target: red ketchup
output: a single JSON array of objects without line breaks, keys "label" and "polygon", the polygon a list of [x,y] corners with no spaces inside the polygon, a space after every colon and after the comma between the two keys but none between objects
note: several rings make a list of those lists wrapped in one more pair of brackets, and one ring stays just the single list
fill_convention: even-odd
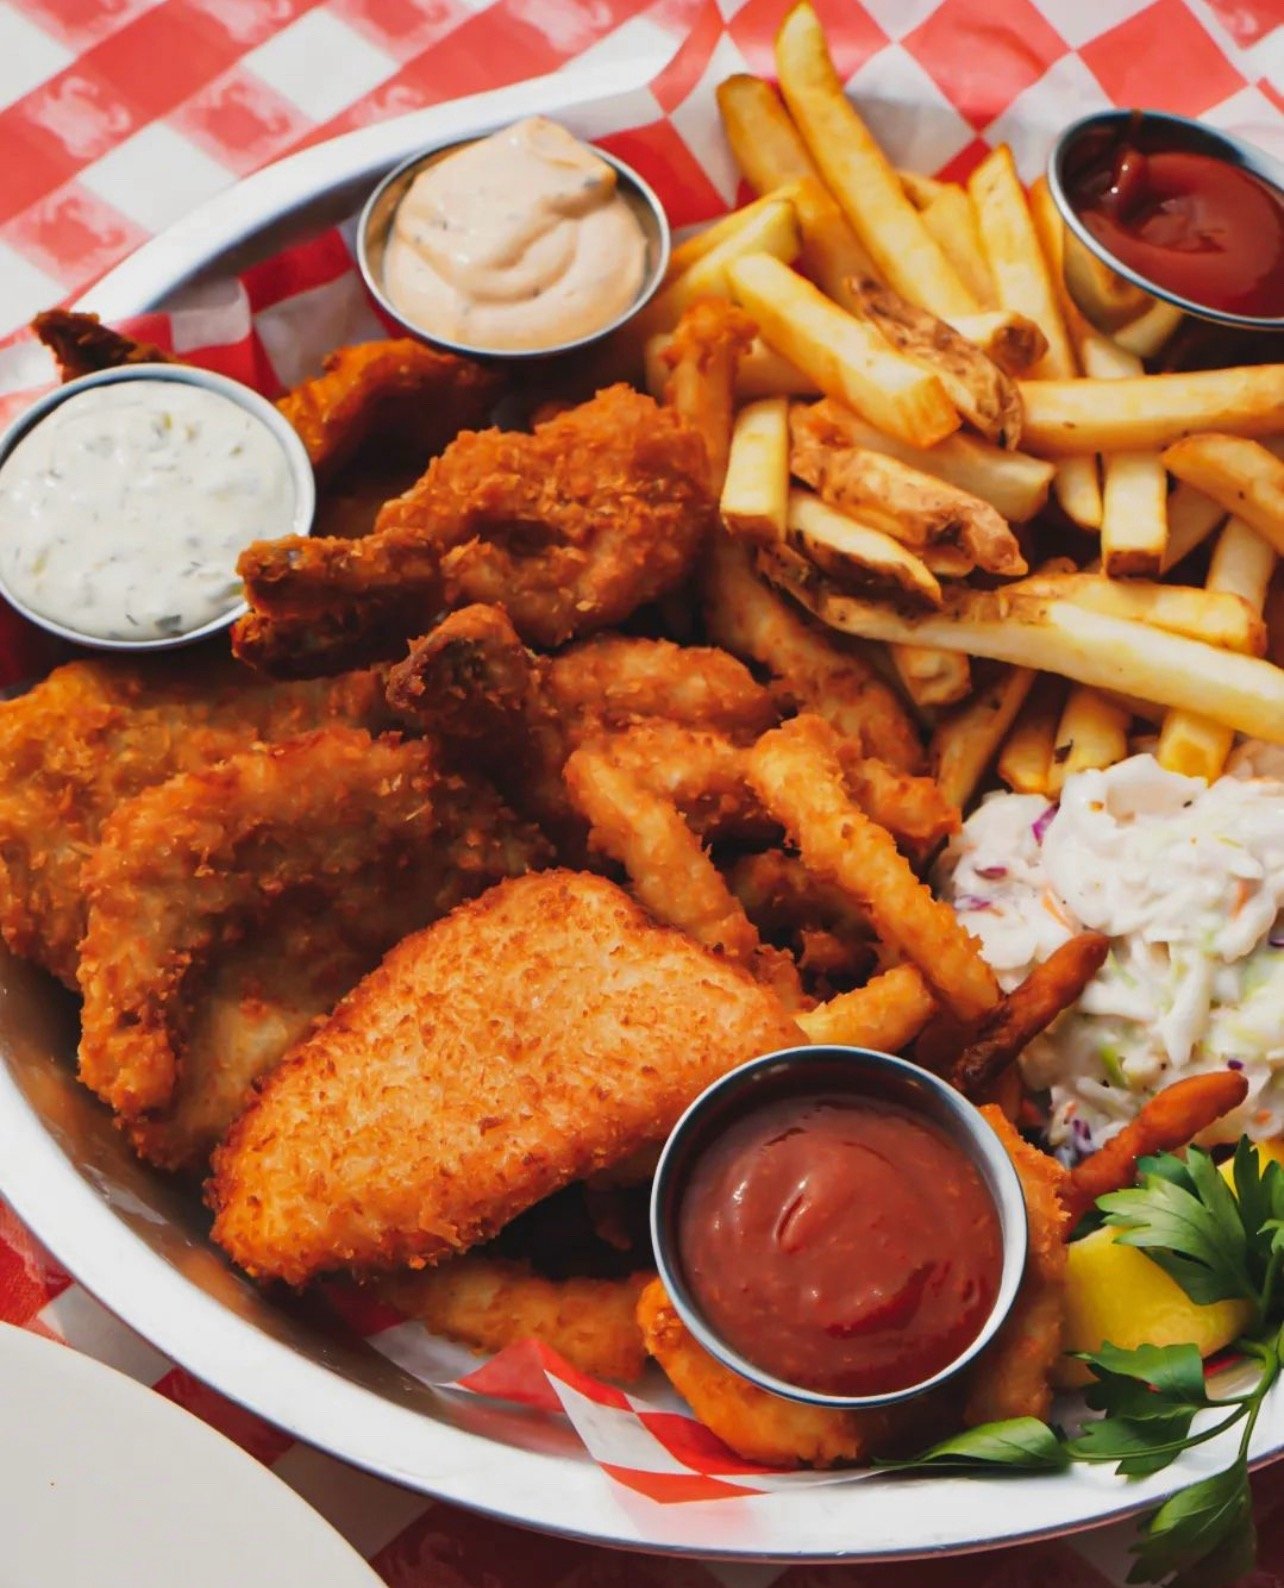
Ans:
[{"label": "red ketchup", "polygon": [[891,1103],[841,1093],[787,1098],[765,1104],[736,1121],[697,1159],[678,1210],[679,1259],[693,1298],[712,1330],[746,1360],[789,1384],[841,1397],[903,1390],[948,1366],[977,1337],[993,1307],[1002,1268],[1001,1230],[995,1205],[973,1162],[936,1125]]},{"label": "red ketchup", "polygon": [[1284,194],[1260,178],[1224,160],[1178,149],[1140,148],[1127,141],[1113,143],[1090,158],[1067,185],[1068,201],[1090,232],[1113,256],[1149,281],[1206,308],[1267,319],[1284,315]]}]

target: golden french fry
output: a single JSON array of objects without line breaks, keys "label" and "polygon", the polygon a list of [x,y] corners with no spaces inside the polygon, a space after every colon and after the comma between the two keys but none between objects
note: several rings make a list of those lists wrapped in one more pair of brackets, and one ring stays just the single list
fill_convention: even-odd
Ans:
[{"label": "golden french fry", "polygon": [[812,7],[804,1],[789,12],[775,39],[780,90],[816,167],[874,261],[877,273],[905,297],[939,315],[973,313],[981,306],[965,286],[907,198],[892,167],[848,99],[831,61],[823,29]]},{"label": "golden french fry", "polygon": [[748,185],[759,195],[798,178],[819,176],[818,172],[776,89],[766,80],[747,74],[734,74],[718,85],[716,99],[723,127],[737,164]]},{"label": "golden french fry", "polygon": [[792,490],[788,500],[786,541],[843,588],[881,593],[911,611],[939,606],[942,599],[941,586],[920,559],[893,537],[833,507],[808,491]]},{"label": "golden french fry", "polygon": [[1236,730],[1275,743],[1284,743],[1284,671],[1261,659],[1226,651],[1144,624],[1118,619],[1064,601],[999,590],[986,592],[963,586],[944,587],[942,610],[913,618],[833,590],[802,560],[777,547],[759,553],[761,569],[830,626],[870,639],[932,645],[1065,676],[1096,688],[1133,693],[1158,703],[1202,713]]},{"label": "golden french fry", "polygon": [[914,645],[893,645],[888,648],[891,661],[907,695],[921,709],[933,709],[958,703],[970,693],[972,686],[971,670],[967,657],[961,653]]},{"label": "golden french fry", "polygon": [[1166,447],[1188,435],[1210,430],[1255,437],[1279,432],[1284,405],[1284,363],[1143,376],[1118,380],[1024,380],[1019,383],[1025,407],[1024,444],[1037,455],[1053,458],[1069,456],[1088,448],[1105,453]]},{"label": "golden french fry", "polygon": [[906,1048],[936,1010],[936,1003],[920,972],[910,963],[892,967],[858,988],[798,1014],[797,1020],[811,1043],[862,1047],[895,1055]]},{"label": "golden french fry", "polygon": [[666,286],[737,234],[747,225],[759,222],[764,212],[773,204],[792,201],[796,184],[783,183],[758,199],[717,219],[673,247],[663,282]]},{"label": "golden french fry", "polygon": [[906,196],[914,207],[921,212],[950,185],[942,180],[902,168],[897,170],[897,177]]},{"label": "golden french fry", "polygon": [[797,258],[801,246],[793,205],[788,202],[774,199],[659,293],[623,330],[630,344],[640,347],[657,332],[672,330],[686,309],[703,297],[729,298],[728,271],[734,262],[748,255],[773,256],[784,267]]},{"label": "golden french fry", "polygon": [[807,410],[800,404],[791,409],[791,425],[813,426],[822,438],[851,447],[884,454],[917,471],[943,481],[962,492],[988,503],[1003,519],[1022,523],[1036,515],[1046,502],[1053,471],[1047,463],[1019,452],[1006,452],[970,435],[954,434],[930,448],[913,447],[892,438],[863,420],[840,402],[825,402],[811,406],[812,420],[799,418]]},{"label": "golden french fry", "polygon": [[736,260],[727,267],[727,277],[736,300],[753,316],[764,339],[815,380],[820,389],[863,415],[885,431],[912,445],[929,447],[958,428],[958,416],[936,376],[895,352],[875,328],[841,310],[812,285],[775,258],[760,255]]},{"label": "golden french fry", "polygon": [[805,268],[827,295],[849,312],[854,311],[855,299],[850,284],[852,280],[872,277],[875,272],[873,263],[836,201],[818,178],[802,178],[794,184],[792,196],[802,240],[802,257]]},{"label": "golden french fry", "polygon": [[[1103,463],[1103,505],[1101,527],[1102,558],[1107,575],[1114,578],[1150,576],[1161,572],[1168,539],[1167,507],[1168,483],[1164,466],[1156,450],[1107,453]],[[1130,379],[1145,374],[1140,360],[1097,333],[1088,331],[1080,337],[1080,355],[1086,375],[1099,379]]]},{"label": "golden french fry", "polygon": [[1025,572],[1026,564],[1013,532],[990,504],[882,452],[847,443],[847,414],[828,401],[809,406],[796,404],[791,412],[791,470],[830,503],[916,548],[953,540],[976,565],[1005,576]]},{"label": "golden french fry", "polygon": [[948,322],[959,334],[965,337],[1007,374],[1015,377],[1028,374],[1043,357],[1047,349],[1046,338],[1034,321],[1012,310],[999,309],[966,316],[953,316]]},{"label": "golden french fry", "polygon": [[966,191],[958,184],[938,182],[927,202],[917,204],[922,222],[930,234],[936,241],[968,290],[983,308],[994,307],[998,301],[994,280],[983,247],[975,210]]},{"label": "golden french fry", "polygon": [[[1039,378],[1072,378],[1077,372],[1077,363],[1064,318],[1052,265],[1042,249],[1036,225],[1009,148],[1005,145],[995,150],[972,171],[967,187],[976,210],[985,251],[995,281],[999,304],[1031,318],[1044,334],[1048,349],[1032,373]],[[1055,489],[1063,508],[1075,522],[1092,529],[1100,527],[1102,506],[1095,461],[1086,455],[1070,458],[1058,468]]]},{"label": "golden french fry", "polygon": [[1048,674],[1038,674],[1001,748],[996,765],[997,774],[1012,792],[1047,795],[1051,788],[1052,757],[1066,691],[1063,680]]},{"label": "golden french fry", "polygon": [[1265,629],[1260,617],[1245,598],[1225,590],[1162,584],[1145,581],[1118,581],[1093,573],[1039,573],[1008,588],[1051,598],[1064,598],[1089,609],[1127,620],[1140,621],[1220,647],[1261,656],[1265,646]]},{"label": "golden french fry", "polygon": [[728,462],[734,416],[735,369],[739,356],[752,342],[756,329],[747,314],[722,300],[701,300],[685,311],[661,357],[671,373],[664,387],[663,400],[684,417],[705,443],[709,488],[715,493],[721,490]]},{"label": "golden french fry", "polygon": [[785,537],[787,505],[790,486],[788,399],[774,396],[747,405],[736,416],[720,503],[721,518],[728,531],[740,538],[766,544]]},{"label": "golden french fry", "polygon": [[963,579],[976,570],[977,564],[974,558],[960,547],[944,542],[938,542],[921,548],[919,554],[930,571],[939,578],[954,579]]},{"label": "golden french fry", "polygon": [[1227,515],[1219,504],[1187,484],[1179,482],[1175,489],[1169,492],[1167,503],[1168,539],[1160,572],[1166,574],[1206,541],[1222,524]]},{"label": "golden french fry", "polygon": [[[1225,525],[1211,560],[1205,587],[1206,593],[1227,595],[1243,603],[1251,612],[1262,614],[1277,561],[1276,551],[1243,520],[1233,517]],[[1164,719],[1155,755],[1166,769],[1212,781],[1222,773],[1234,737],[1228,726],[1201,713],[1173,709]]]},{"label": "golden french fry", "polygon": [[748,754],[748,780],[772,816],[784,826],[809,868],[837,885],[857,902],[870,918],[882,942],[916,966],[935,995],[959,1019],[972,1021],[996,1005],[1000,995],[994,975],[951,907],[934,898],[929,888],[917,879],[888,832],[865,816],[847,790],[839,757],[841,742],[834,729],[817,716],[803,715],[762,736]]},{"label": "golden french fry", "polygon": [[1029,693],[1035,676],[1031,668],[1004,668],[969,701],[939,721],[929,744],[929,762],[944,796],[961,809],[970,801]]},{"label": "golden french fry", "polygon": [[1268,589],[1264,612],[1268,630],[1268,642],[1267,655],[1278,666],[1284,666],[1284,579],[1280,576],[1282,564],[1276,570]]},{"label": "golden french fry", "polygon": [[1245,522],[1280,554],[1284,554],[1284,462],[1267,448],[1241,436],[1207,432],[1187,437],[1166,448],[1162,462],[1178,479],[1198,489]]},{"label": "golden french fry", "polygon": [[1114,333],[1114,340],[1123,349],[1143,359],[1154,358],[1161,352],[1183,321],[1184,314],[1172,305],[1156,299],[1146,310]]},{"label": "golden french fry", "polygon": [[1021,426],[1021,404],[1015,383],[980,350],[946,322],[906,301],[893,291],[869,279],[853,278],[849,285],[855,301],[853,312],[871,321],[895,348],[936,374],[960,414],[987,439],[1011,451],[1018,445]]},{"label": "golden french fry", "polygon": [[779,395],[804,397],[819,395],[819,388],[814,381],[759,337],[740,361],[737,373],[737,396],[743,401],[752,401],[760,398]]},{"label": "golden french fry", "polygon": [[1109,767],[1127,756],[1131,714],[1123,707],[1094,690],[1081,685],[1071,689],[1058,724],[1049,776],[1049,792],[1054,797],[1059,795],[1067,775],[1084,770]]}]

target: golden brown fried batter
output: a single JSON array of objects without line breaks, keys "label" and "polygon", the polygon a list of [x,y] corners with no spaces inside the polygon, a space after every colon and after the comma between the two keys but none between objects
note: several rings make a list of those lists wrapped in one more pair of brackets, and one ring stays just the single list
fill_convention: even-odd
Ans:
[{"label": "golden brown fried batter", "polygon": [[395,1276],[379,1284],[379,1294],[398,1310],[421,1321],[429,1331],[463,1343],[481,1353],[491,1353],[530,1338],[549,1346],[575,1367],[596,1377],[632,1384],[641,1377],[647,1356],[636,1316],[638,1297],[652,1276],[642,1273],[620,1279],[573,1278],[554,1281],[533,1273],[527,1264],[470,1253],[421,1272]]},{"label": "golden brown fried batter", "polygon": [[661,357],[670,372],[664,388],[664,401],[690,423],[704,441],[707,460],[707,478],[711,492],[720,494],[726,474],[734,416],[736,373],[740,357],[752,344],[757,329],[749,315],[724,299],[708,299],[695,303],[681,317]]},{"label": "golden brown fried batter", "polygon": [[207,771],[178,776],[125,804],[108,821],[83,874],[89,914],[78,976],[84,998],[80,1065],[81,1079],[128,1119],[171,1104],[180,1069],[188,977],[217,943],[245,933],[271,902],[301,889],[311,900],[314,924],[309,953],[320,956],[330,942],[364,946],[367,963],[405,934],[497,879],[544,857],[541,844],[519,831],[486,787],[440,773],[433,745],[332,727],[302,738],[246,751]]},{"label": "golden brown fried batter", "polygon": [[556,870],[505,883],[400,945],[271,1076],[216,1153],[210,1189],[215,1239],[250,1274],[301,1284],[316,1274],[345,1267],[358,1273],[434,1262],[479,1243],[540,1199],[663,1138],[686,1106],[713,1079],[749,1057],[798,1042],[799,1030],[778,1001],[744,973],[653,921],[616,886],[600,878]]},{"label": "golden brown fried batter", "polygon": [[0,704],[0,762],[6,773],[0,788],[0,933],[13,952],[34,960],[74,987],[78,944],[85,928],[80,870],[107,816],[120,803],[179,772],[203,768],[258,741],[278,741],[331,721],[378,728],[390,722],[379,681],[371,674],[353,674],[318,683],[282,684],[262,681],[225,658],[201,655],[133,663],[111,660],[80,661],[58,668],[25,695]]},{"label": "golden brown fried batter", "polygon": [[154,345],[129,338],[102,324],[97,315],[54,309],[37,314],[31,328],[55,356],[63,382],[67,382],[87,374],[130,364],[175,361],[173,356]]},{"label": "golden brown fried batter", "polygon": [[621,622],[640,606],[674,588],[689,571],[713,522],[715,507],[704,483],[703,442],[679,417],[628,387],[615,385],[525,434],[494,429],[459,435],[409,492],[384,506],[371,536],[357,542],[296,538],[255,544],[239,563],[256,623],[243,622],[235,636],[238,654],[271,669],[277,656],[296,669],[316,659],[319,646],[308,638],[312,619],[324,617],[326,631],[320,649],[329,665],[341,650],[391,656],[444,605],[501,602],[523,640],[550,647]]}]

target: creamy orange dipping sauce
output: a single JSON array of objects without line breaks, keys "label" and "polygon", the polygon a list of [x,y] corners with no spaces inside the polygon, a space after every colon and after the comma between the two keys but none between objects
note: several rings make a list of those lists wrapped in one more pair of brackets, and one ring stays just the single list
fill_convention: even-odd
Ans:
[{"label": "creamy orange dipping sauce", "polygon": [[383,289],[397,310],[426,333],[485,350],[533,351],[575,341],[610,324],[630,308],[644,286],[648,241],[635,211],[617,189],[616,170],[557,124],[535,116],[444,157],[417,175],[396,210],[384,258]]}]

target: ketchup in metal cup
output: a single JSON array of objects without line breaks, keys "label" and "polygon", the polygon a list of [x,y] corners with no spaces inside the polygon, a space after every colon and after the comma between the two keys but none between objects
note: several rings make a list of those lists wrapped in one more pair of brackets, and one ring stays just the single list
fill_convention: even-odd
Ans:
[{"label": "ketchup in metal cup", "polygon": [[1190,301],[1214,310],[1264,318],[1284,316],[1284,194],[1253,173],[1207,154],[1157,146],[1152,132],[1141,146],[1127,134],[1094,152],[1066,185],[1068,202],[1094,237],[1117,259],[1149,281]]},{"label": "ketchup in metal cup", "polygon": [[980,1333],[993,1307],[1000,1282],[1003,1252],[999,1215],[979,1171],[938,1126],[890,1102],[836,1093],[776,1099],[736,1119],[697,1160],[683,1193],[677,1220],[679,1257],[689,1289],[710,1327],[743,1358],[788,1384],[839,1397],[895,1392],[926,1380],[955,1360]]}]

